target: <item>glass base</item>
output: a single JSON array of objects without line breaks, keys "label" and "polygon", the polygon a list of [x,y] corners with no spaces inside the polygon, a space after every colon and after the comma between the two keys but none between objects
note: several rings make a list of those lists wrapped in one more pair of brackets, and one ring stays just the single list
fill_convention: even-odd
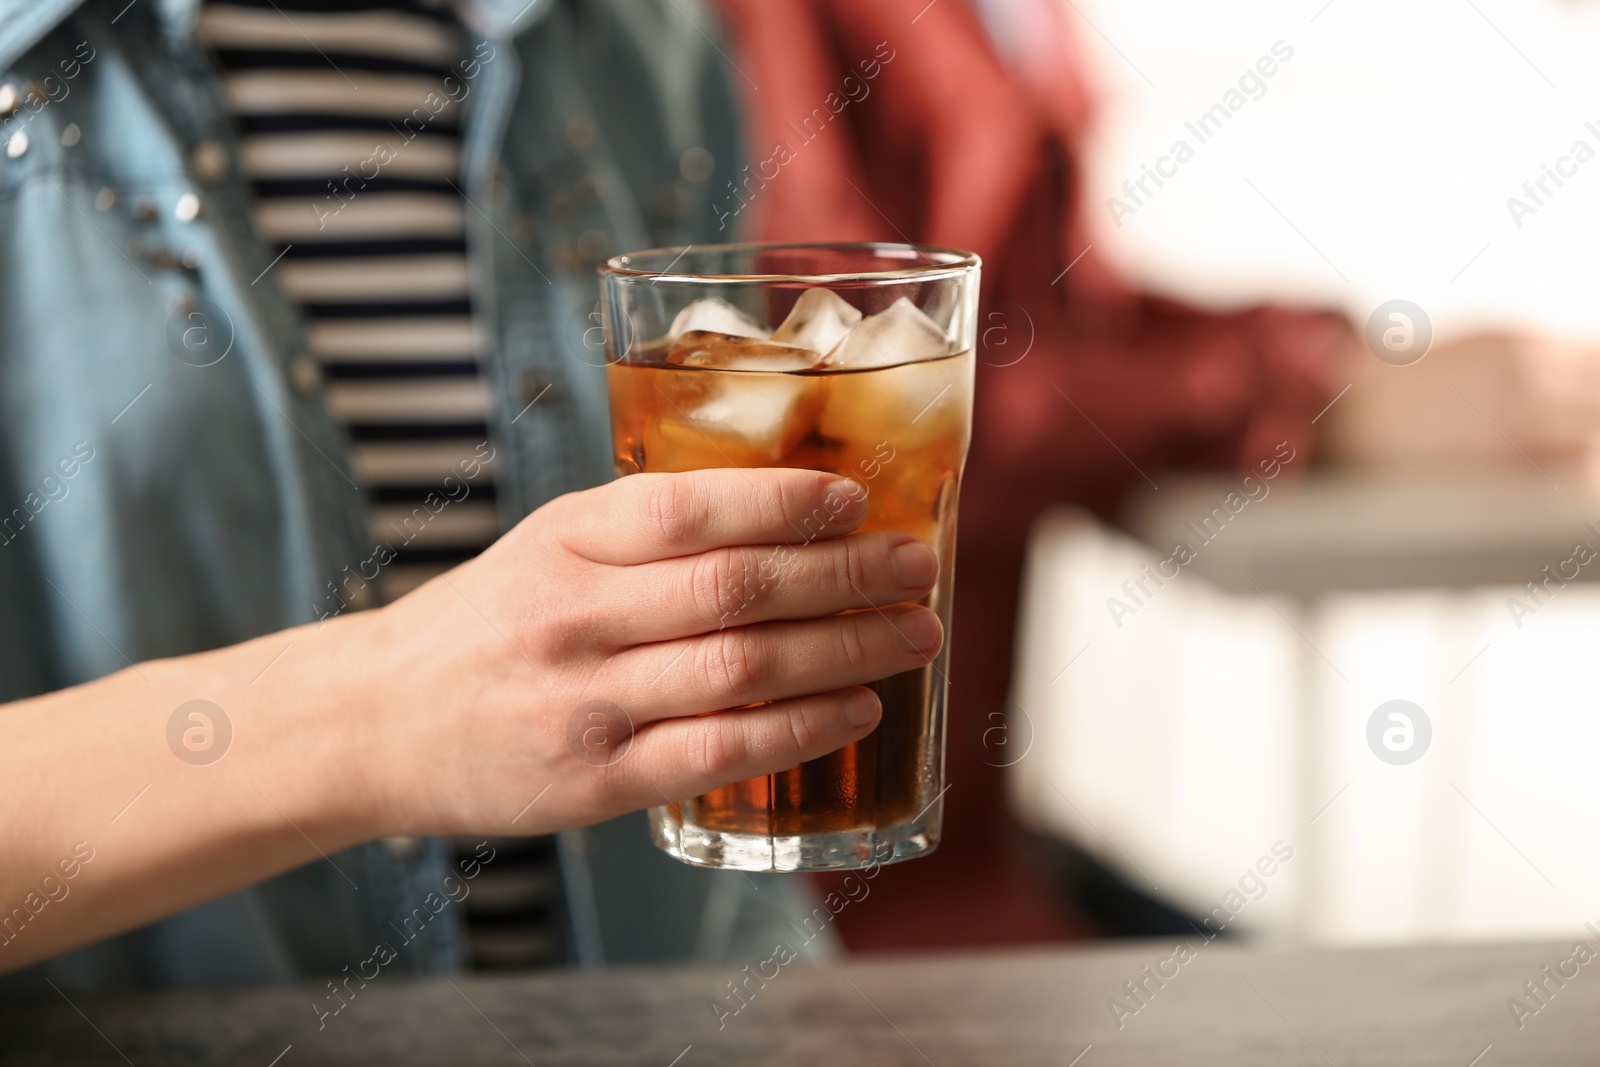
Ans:
[{"label": "glass base", "polygon": [[937,847],[940,837],[940,805],[934,805],[932,810],[907,823],[885,828],[866,828],[828,833],[777,836],[719,831],[683,823],[677,807],[659,806],[649,810],[650,831],[657,847],[682,862],[703,867],[749,871],[810,871],[863,869],[928,855]]}]

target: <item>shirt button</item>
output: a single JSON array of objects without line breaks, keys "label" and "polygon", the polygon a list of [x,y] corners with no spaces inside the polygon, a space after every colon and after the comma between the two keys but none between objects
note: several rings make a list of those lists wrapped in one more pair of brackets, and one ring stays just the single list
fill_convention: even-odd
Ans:
[{"label": "shirt button", "polygon": [[315,358],[308,353],[301,353],[291,359],[288,367],[290,380],[296,391],[302,395],[309,395],[316,391],[322,380],[321,367]]},{"label": "shirt button", "polygon": [[534,371],[524,371],[519,378],[519,392],[523,404],[531,405],[543,398],[547,398],[547,394],[553,390],[554,384],[553,380],[547,376]]},{"label": "shirt button", "polygon": [[81,128],[75,123],[69,123],[63,128],[60,139],[61,143],[65,147],[73,147],[77,145],[81,139]]},{"label": "shirt button", "polygon": [[208,184],[215,183],[227,175],[229,167],[229,160],[227,151],[219,140],[207,138],[198,142],[190,153],[189,164],[191,172],[197,180]]},{"label": "shirt button", "polygon": [[679,158],[679,172],[684,180],[693,183],[703,182],[710,178],[715,168],[714,158],[708,150],[699,146],[694,146],[685,150]]},{"label": "shirt button", "polygon": [[413,836],[395,836],[381,839],[381,846],[388,855],[395,860],[402,861],[411,859],[420,853],[422,845],[421,839]]},{"label": "shirt button", "polygon": [[186,192],[180,195],[174,206],[174,217],[181,222],[191,222],[200,214],[200,199],[194,192]]},{"label": "shirt button", "polygon": [[21,106],[22,94],[16,83],[0,84],[0,117],[10,116]]},{"label": "shirt button", "polygon": [[5,151],[7,156],[12,159],[17,159],[25,154],[29,146],[29,139],[25,131],[18,130],[6,142]]}]

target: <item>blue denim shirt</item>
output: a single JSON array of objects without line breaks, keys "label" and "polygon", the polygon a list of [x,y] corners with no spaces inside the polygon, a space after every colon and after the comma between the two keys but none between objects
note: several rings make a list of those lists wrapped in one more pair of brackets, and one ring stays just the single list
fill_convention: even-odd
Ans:
[{"label": "blue denim shirt", "polygon": [[[306,347],[304,322],[274,281],[272,252],[252,233],[234,137],[210,60],[191,38],[198,0],[0,0],[0,106],[14,104],[0,137],[0,701],[88,681],[142,660],[214,648],[363,604],[359,584],[340,581],[374,553],[364,503]],[[693,0],[461,0],[478,65],[449,94],[470,93],[463,176],[475,302],[488,338],[501,507],[507,525],[554,496],[611,477],[604,370],[590,331],[597,259],[622,250],[707,240],[714,232],[713,196],[743,165],[733,95],[713,22]],[[414,851],[367,844],[337,858],[361,891],[321,861],[148,928],[55,960],[43,969],[68,986],[167,985],[331,977],[370,955],[391,921],[439,890],[450,859],[442,842]],[[578,961],[762,958],[806,894],[794,881],[691,870],[655,853],[638,816],[561,838],[573,951]],[[447,908],[389,969],[429,970],[459,965],[460,919]]]}]

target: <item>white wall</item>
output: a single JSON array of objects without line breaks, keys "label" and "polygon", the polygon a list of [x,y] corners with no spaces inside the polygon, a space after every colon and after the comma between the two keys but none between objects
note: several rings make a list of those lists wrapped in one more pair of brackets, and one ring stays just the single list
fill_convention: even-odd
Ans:
[{"label": "white wall", "polygon": [[[1600,250],[1600,50],[1600,4],[1546,0],[1211,0],[1061,0],[1105,99],[1090,155],[1090,211],[1102,250],[1155,287],[1222,304],[1273,298],[1336,303],[1362,323],[1376,304],[1399,297],[1420,303],[1443,336],[1486,325],[1513,325],[1600,338],[1600,304],[1592,292]],[[1294,50],[1257,99],[1247,100],[1216,137],[1201,145],[1183,126],[1215,102],[1278,40]],[[1183,137],[1196,152],[1134,215],[1114,224],[1104,202]],[[1581,139],[1598,153],[1517,228],[1505,202]]]}]

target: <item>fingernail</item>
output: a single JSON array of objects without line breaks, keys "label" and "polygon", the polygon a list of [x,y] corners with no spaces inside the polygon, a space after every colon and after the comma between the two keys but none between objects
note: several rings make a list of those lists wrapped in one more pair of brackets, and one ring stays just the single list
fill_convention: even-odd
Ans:
[{"label": "fingernail", "polygon": [[837,524],[853,524],[865,515],[867,496],[865,488],[858,483],[848,478],[838,477],[828,483],[823,495],[823,502],[831,521]]},{"label": "fingernail", "polygon": [[898,641],[907,652],[929,654],[938,649],[942,642],[942,627],[933,612],[921,607],[911,607],[896,615],[891,615],[890,619]]},{"label": "fingernail", "polygon": [[874,723],[879,716],[879,702],[875,694],[865,689],[853,692],[844,699],[843,713],[844,719],[850,726],[859,728]]},{"label": "fingernail", "polygon": [[932,586],[937,576],[938,568],[937,558],[930,548],[918,540],[910,539],[892,548],[890,555],[891,566],[895,577],[902,588],[909,590],[925,589]]}]

